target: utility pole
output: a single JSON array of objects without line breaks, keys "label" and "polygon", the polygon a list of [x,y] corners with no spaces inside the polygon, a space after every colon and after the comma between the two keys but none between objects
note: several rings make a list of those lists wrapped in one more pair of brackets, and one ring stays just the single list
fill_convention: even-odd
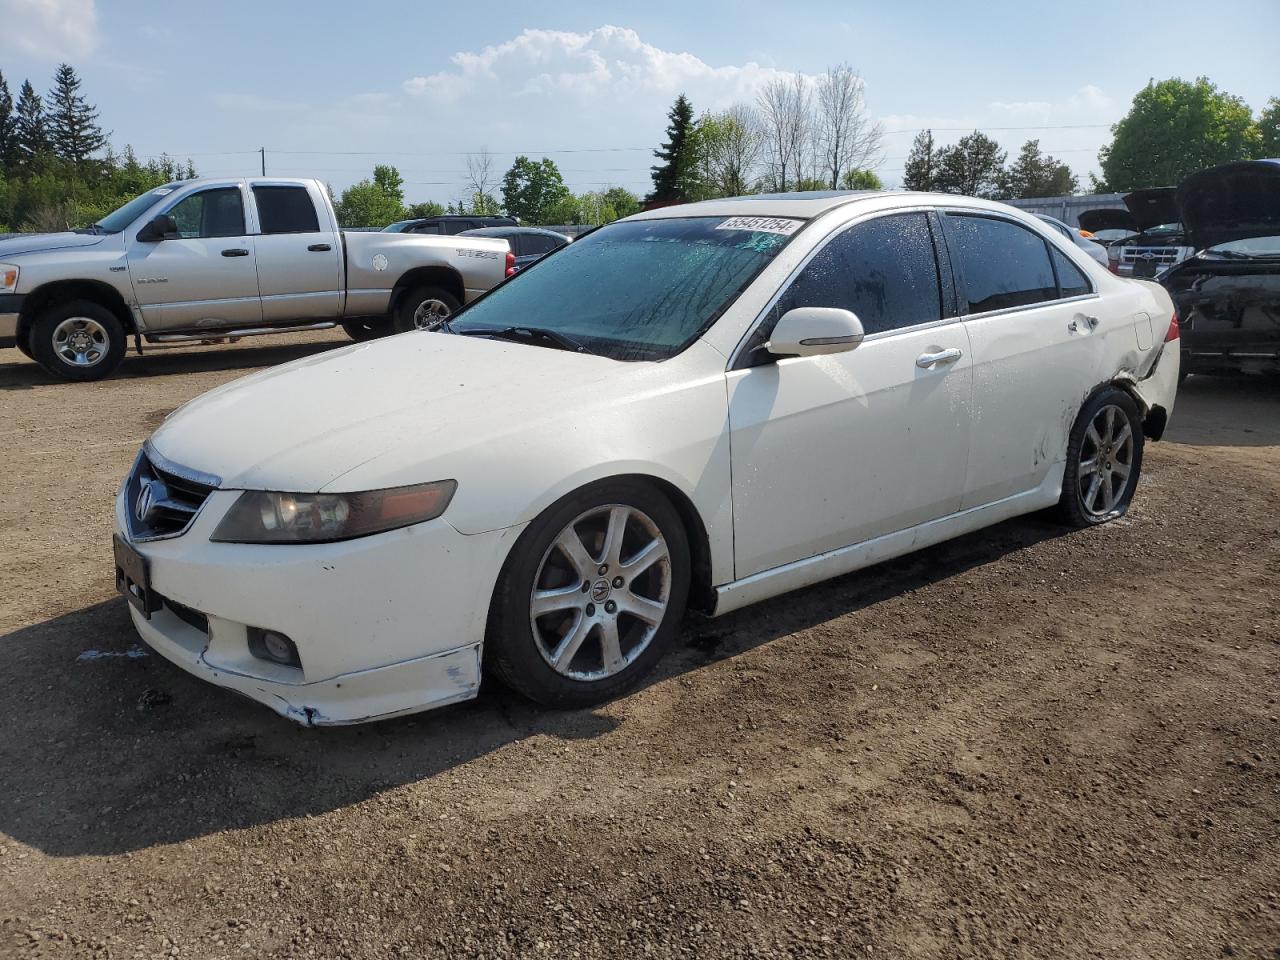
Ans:
[{"label": "utility pole", "polygon": [[261,147],[259,152],[261,156],[261,175],[265,177],[266,175],[266,156],[265,147]]}]

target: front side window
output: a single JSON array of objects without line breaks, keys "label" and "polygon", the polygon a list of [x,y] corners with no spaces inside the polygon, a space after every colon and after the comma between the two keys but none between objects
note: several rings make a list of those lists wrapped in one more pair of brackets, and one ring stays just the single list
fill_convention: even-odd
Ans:
[{"label": "front side window", "polygon": [[184,239],[229,237],[243,235],[245,230],[243,199],[240,187],[228,187],[200,191],[184,198],[167,211],[176,223],[179,237]]},{"label": "front side window", "polygon": [[801,220],[749,217],[689,217],[621,222],[602,227],[498,287],[462,312],[451,325],[454,332],[483,335],[487,331],[538,328],[574,339],[587,350],[621,360],[662,360],[678,354],[711,325],[802,225]]},{"label": "front side window", "polygon": [[320,230],[315,206],[306,187],[282,186],[254,186],[253,191],[258,210],[260,230],[262,234],[314,233]]},{"label": "front side window", "polygon": [[947,214],[946,219],[948,236],[963,276],[968,300],[968,313],[974,314],[1023,306],[1057,299],[1057,287],[1046,242],[1041,236],[1017,224],[1002,219],[962,214]]},{"label": "front side window", "polygon": [[418,234],[422,234],[439,235],[441,232],[439,223],[429,223],[420,225],[410,228],[410,232]]},{"label": "front side window", "polygon": [[814,256],[776,304],[769,327],[784,313],[797,307],[834,307],[850,310],[859,318],[867,335],[936,321],[942,318],[941,285],[928,215],[924,212],[889,215],[855,225],[831,240]]}]

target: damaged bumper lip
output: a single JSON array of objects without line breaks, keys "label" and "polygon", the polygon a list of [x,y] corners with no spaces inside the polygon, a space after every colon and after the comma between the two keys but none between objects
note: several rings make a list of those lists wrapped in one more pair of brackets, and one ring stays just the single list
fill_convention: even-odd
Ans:
[{"label": "damaged bumper lip", "polygon": [[133,607],[129,608],[136,628],[148,646],[180,668],[204,680],[237,693],[266,706],[282,716],[308,726],[341,725],[417,712],[472,698],[476,695],[480,673],[480,645],[471,644],[396,664],[341,675],[327,680],[305,683],[287,683],[247,675],[213,666],[203,656],[204,637],[199,630],[184,622],[167,609],[158,612],[148,621]]}]

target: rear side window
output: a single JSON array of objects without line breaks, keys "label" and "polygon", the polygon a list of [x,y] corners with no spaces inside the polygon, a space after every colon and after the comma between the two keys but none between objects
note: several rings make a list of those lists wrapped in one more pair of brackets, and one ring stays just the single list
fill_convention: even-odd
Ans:
[{"label": "rear side window", "polygon": [[1052,249],[1053,265],[1057,275],[1060,297],[1065,298],[1087,295],[1092,292],[1092,285],[1082,271],[1067,257],[1057,249]]},{"label": "rear side window", "polygon": [[420,234],[426,234],[437,235],[441,232],[439,223],[429,223],[410,228],[409,232]]},{"label": "rear side window", "polygon": [[886,216],[853,226],[829,242],[811,260],[777,304],[774,320],[792,308],[810,306],[844,308],[856,313],[867,335],[939,320],[942,316],[941,284],[927,213],[911,213]]},{"label": "rear side window", "polygon": [[949,236],[964,279],[970,314],[1006,309],[1057,299],[1057,286],[1046,242],[1041,236],[1021,226],[1005,220],[967,215],[948,214],[946,218]]},{"label": "rear side window", "polygon": [[545,255],[558,247],[554,238],[538,234],[526,234],[519,237],[521,255]]},{"label": "rear side window", "polygon": [[254,186],[253,191],[258,210],[261,234],[312,233],[320,231],[315,206],[306,188],[289,186]]}]

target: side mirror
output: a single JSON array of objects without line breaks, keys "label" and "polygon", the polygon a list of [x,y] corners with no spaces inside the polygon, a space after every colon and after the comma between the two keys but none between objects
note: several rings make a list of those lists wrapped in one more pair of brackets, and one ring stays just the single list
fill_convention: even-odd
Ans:
[{"label": "side mirror", "polygon": [[172,216],[166,214],[162,214],[155,217],[140,230],[137,236],[138,242],[156,242],[167,239],[178,239],[178,230],[176,222]]},{"label": "side mirror", "polygon": [[851,350],[861,343],[865,335],[861,322],[853,312],[841,308],[802,307],[790,310],[779,319],[766,346],[767,350],[775,356],[810,356],[839,353]]}]

